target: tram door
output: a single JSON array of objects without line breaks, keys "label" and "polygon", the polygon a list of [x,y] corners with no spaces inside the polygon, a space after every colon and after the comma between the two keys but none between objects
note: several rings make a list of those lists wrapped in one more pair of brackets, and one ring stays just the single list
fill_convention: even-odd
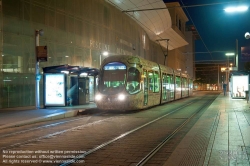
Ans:
[{"label": "tram door", "polygon": [[79,101],[79,105],[81,105],[89,103],[89,78],[87,77],[83,77],[85,78],[78,78],[78,91]]},{"label": "tram door", "polygon": [[95,77],[93,76],[88,76],[89,80],[89,101],[92,102],[94,101],[95,91]]},{"label": "tram door", "polygon": [[147,71],[145,70],[143,71],[144,79],[144,105],[147,105],[148,103],[148,80],[147,76],[148,78]]}]

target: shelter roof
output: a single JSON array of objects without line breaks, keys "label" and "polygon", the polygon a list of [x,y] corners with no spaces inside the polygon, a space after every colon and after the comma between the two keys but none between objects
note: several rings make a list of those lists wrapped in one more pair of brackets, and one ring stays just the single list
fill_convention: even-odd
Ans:
[{"label": "shelter roof", "polygon": [[61,73],[67,71],[70,73],[68,74],[76,75],[80,75],[82,73],[87,73],[89,77],[90,76],[94,76],[98,75],[99,71],[99,70],[95,68],[87,67],[72,66],[65,64],[67,65],[62,65],[54,66],[44,67],[43,70],[44,73]]}]

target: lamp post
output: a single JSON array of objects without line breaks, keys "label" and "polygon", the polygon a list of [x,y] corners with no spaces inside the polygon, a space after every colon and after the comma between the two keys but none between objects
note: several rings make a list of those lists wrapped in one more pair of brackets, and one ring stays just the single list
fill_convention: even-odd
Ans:
[{"label": "lamp post", "polygon": [[[226,75],[227,89],[228,92],[229,90],[229,74],[230,70],[229,65],[229,56],[233,56],[236,54],[234,53],[228,53],[224,54],[227,56],[227,68],[226,73],[227,71]],[[231,62],[230,66],[232,64]]]},{"label": "lamp post", "polygon": [[[232,6],[224,8],[224,11],[227,13],[235,13],[246,12],[248,10],[248,6],[242,5],[240,6]],[[234,62],[235,68],[234,70],[238,70],[238,41],[236,38],[236,49]],[[250,34],[248,32],[245,34],[245,38],[248,39],[250,38]]]},{"label": "lamp post", "polygon": [[37,60],[37,46],[39,46],[39,38],[40,34],[41,36],[45,33],[44,32],[41,28],[41,30],[35,30],[35,63],[36,61],[35,68],[35,75],[36,73],[35,77],[36,81],[35,82],[35,91],[36,105],[36,109],[40,109],[40,101],[39,84],[41,77],[39,67],[39,60]]}]

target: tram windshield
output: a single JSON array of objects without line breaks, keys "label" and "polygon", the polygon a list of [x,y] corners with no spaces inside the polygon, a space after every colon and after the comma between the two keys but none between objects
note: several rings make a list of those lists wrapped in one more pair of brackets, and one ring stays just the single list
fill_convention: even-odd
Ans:
[{"label": "tram windshield", "polygon": [[100,92],[107,94],[116,94],[120,92],[125,88],[126,74],[126,67],[123,63],[117,62],[113,62],[106,64],[103,68],[102,72],[100,76],[99,84],[99,88]]},{"label": "tram windshield", "polygon": [[130,67],[128,70],[127,67],[123,63],[117,62],[112,62],[105,65],[100,75],[99,84],[99,91],[105,94],[116,94],[124,90],[125,89],[129,94],[133,94],[139,92],[140,88],[141,90],[140,83],[140,75],[139,70],[134,67]]}]

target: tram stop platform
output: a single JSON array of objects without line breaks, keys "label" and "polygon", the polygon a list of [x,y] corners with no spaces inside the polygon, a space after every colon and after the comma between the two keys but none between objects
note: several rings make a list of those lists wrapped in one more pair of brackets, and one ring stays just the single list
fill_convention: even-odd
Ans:
[{"label": "tram stop platform", "polygon": [[221,93],[216,99],[208,108],[186,135],[179,144],[164,165],[165,166],[193,165],[216,166],[250,166],[250,104],[244,99],[232,99],[229,95],[225,96]]},{"label": "tram stop platform", "polygon": [[18,126],[22,126],[28,124],[36,123],[46,121],[59,119],[71,117],[79,115],[78,114],[78,113],[90,108],[95,108],[97,104],[90,102],[89,104],[83,105],[74,106],[58,107],[49,107],[38,109],[33,108],[35,107],[25,108],[16,108],[0,109],[0,129],[1,129]]}]

